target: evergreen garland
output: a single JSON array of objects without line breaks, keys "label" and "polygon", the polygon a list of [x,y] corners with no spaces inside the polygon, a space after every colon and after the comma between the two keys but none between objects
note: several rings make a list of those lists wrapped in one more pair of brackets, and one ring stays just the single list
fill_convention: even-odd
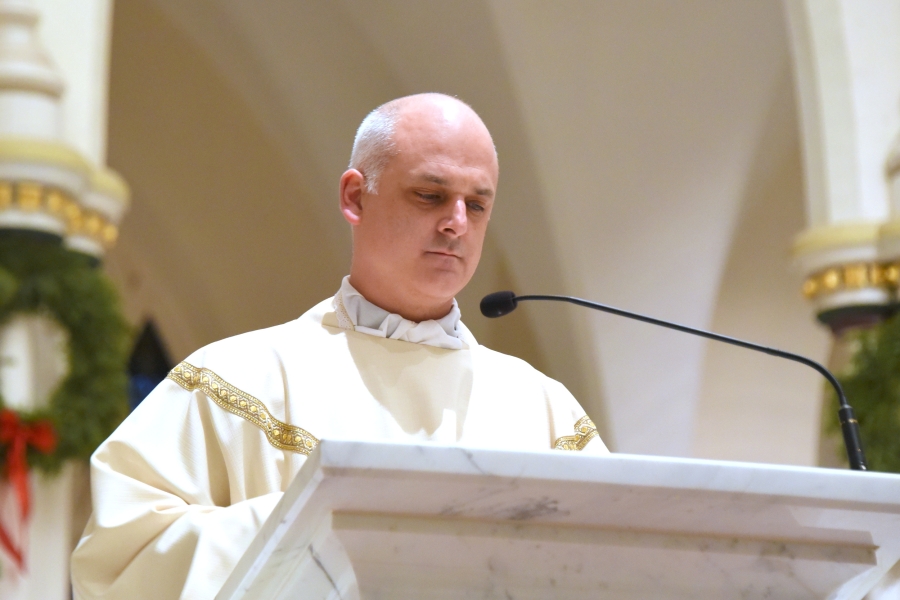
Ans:
[{"label": "evergreen garland", "polygon": [[[857,347],[849,370],[839,378],[841,384],[858,420],[864,450],[870,470],[900,473],[900,316],[896,316],[857,336]],[[831,432],[840,435],[840,428],[837,416],[838,406],[836,396],[832,393],[831,412],[827,426]]]},{"label": "evergreen garland", "polygon": [[[46,315],[56,320],[68,333],[68,372],[44,407],[30,412],[17,412],[25,424],[48,419],[55,429],[58,441],[55,451],[44,455],[29,446],[27,456],[29,465],[46,473],[56,473],[67,459],[86,459],[128,414],[126,366],[130,341],[130,330],[121,313],[116,291],[91,258],[65,249],[59,239],[21,232],[2,231],[0,235],[0,327],[16,314],[26,313]],[[0,447],[0,465],[6,460],[7,447]],[[0,410],[6,408],[0,396]]]}]

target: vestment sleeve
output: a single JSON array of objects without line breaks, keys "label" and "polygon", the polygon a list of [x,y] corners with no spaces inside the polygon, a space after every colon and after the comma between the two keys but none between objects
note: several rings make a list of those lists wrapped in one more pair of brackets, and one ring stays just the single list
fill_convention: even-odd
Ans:
[{"label": "vestment sleeve", "polygon": [[550,413],[551,427],[553,431],[551,441],[553,449],[579,451],[590,454],[609,454],[609,450],[601,439],[594,423],[571,393],[560,383],[552,379],[545,377],[544,386]]},{"label": "vestment sleeve", "polygon": [[[72,581],[76,599],[126,599],[213,598],[280,498],[285,471],[283,453],[268,447],[251,425],[215,406],[201,391],[188,391],[168,380],[163,382],[97,450],[90,461],[94,512],[72,559]],[[233,458],[246,453],[244,461]]]}]

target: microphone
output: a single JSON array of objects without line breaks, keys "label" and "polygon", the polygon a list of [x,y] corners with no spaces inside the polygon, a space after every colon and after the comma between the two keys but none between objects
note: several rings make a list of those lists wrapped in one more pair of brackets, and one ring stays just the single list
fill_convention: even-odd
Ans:
[{"label": "microphone", "polygon": [[832,373],[819,363],[803,356],[726,336],[662,320],[574,297],[553,295],[530,295],[518,296],[512,291],[500,291],[485,296],[480,303],[481,313],[488,318],[502,317],[516,309],[519,301],[528,300],[546,300],[567,302],[620,316],[702,337],[798,362],[812,368],[824,376],[833,387],[839,399],[839,415],[845,448],[851,469],[858,470],[868,470],[861,442],[858,423],[839,383]]}]

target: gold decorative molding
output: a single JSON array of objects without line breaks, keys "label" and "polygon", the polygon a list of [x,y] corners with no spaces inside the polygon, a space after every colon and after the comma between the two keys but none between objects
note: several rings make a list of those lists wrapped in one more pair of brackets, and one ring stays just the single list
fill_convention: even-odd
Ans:
[{"label": "gold decorative molding", "polygon": [[891,262],[889,263],[856,263],[830,267],[817,272],[809,276],[803,283],[802,292],[807,299],[813,299],[822,295],[845,291],[852,291],[871,288],[891,290],[896,290],[900,284],[900,263]]},{"label": "gold decorative molding", "polygon": [[71,195],[61,189],[39,183],[22,181],[18,182],[0,181],[0,212],[16,209],[28,213],[42,212],[59,218],[65,223],[68,235],[84,235],[93,239],[107,249],[114,244],[118,236],[118,228],[99,212],[82,207]]},{"label": "gold decorative molding", "polygon": [[171,371],[167,377],[188,391],[198,390],[203,392],[220,407],[244,419],[260,428],[265,434],[268,441],[274,447],[307,455],[318,445],[318,439],[302,428],[285,423],[275,418],[261,401],[228,383],[211,370],[194,366],[186,362],[182,362]]},{"label": "gold decorative molding", "polygon": [[553,449],[575,451],[581,451],[591,440],[599,435],[593,422],[588,416],[584,416],[576,422],[574,426],[575,434],[558,438],[553,445]]}]

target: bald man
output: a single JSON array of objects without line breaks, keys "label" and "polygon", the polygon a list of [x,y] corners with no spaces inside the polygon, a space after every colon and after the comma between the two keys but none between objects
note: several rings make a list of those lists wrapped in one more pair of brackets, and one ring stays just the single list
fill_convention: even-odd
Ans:
[{"label": "bald man", "polygon": [[478,263],[497,190],[498,162],[491,136],[476,112],[460,101],[437,93],[395,99],[369,114],[358,129],[349,168],[340,179],[340,209],[353,230],[352,266],[336,294],[287,324],[230,338],[202,348],[182,362],[95,453],[91,460],[94,513],[71,560],[75,598],[213,598],[320,438],[428,442],[519,450],[567,450],[607,453],[590,419],[564,387],[519,360],[481,347],[462,323],[454,296],[469,282]]}]

